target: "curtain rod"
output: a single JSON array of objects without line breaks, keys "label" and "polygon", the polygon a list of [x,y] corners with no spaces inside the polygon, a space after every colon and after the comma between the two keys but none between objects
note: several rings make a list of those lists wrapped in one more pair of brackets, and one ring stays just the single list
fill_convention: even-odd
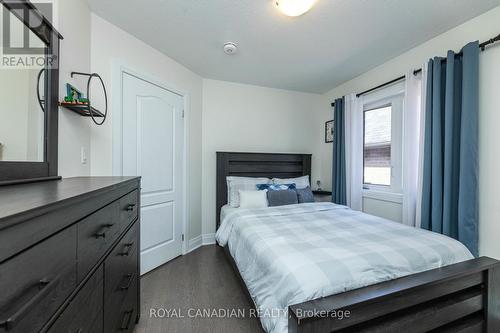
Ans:
[{"label": "curtain rod", "polygon": [[[397,78],[370,89],[367,90],[360,93],[356,94],[356,97],[360,98],[359,97],[366,94],[379,89],[388,85],[390,85],[399,81],[405,79],[405,75]],[[480,47],[481,51],[485,51],[486,47],[490,45],[500,41],[500,34],[495,37],[488,40],[479,44],[479,49]],[[421,68],[413,70],[413,74],[416,75],[422,72],[422,68]],[[331,103],[332,108],[333,107],[335,106],[335,102]],[[462,52],[461,52],[456,55],[458,55],[462,54]],[[444,62],[447,59],[443,59]]]}]

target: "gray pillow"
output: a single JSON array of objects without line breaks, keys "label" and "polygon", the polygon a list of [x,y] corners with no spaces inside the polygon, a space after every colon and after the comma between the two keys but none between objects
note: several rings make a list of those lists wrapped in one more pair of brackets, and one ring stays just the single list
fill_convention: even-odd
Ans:
[{"label": "gray pillow", "polygon": [[311,203],[315,202],[314,196],[310,187],[307,187],[303,189],[298,189],[296,190],[299,204],[304,203]]},{"label": "gray pillow", "polygon": [[294,190],[280,190],[278,191],[269,191],[267,194],[268,202],[270,207],[273,207],[287,205],[296,204],[298,203],[297,192]]}]

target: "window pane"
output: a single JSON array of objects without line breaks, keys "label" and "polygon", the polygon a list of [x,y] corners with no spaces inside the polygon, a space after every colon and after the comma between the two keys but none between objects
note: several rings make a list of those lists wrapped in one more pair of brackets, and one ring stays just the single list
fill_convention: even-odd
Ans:
[{"label": "window pane", "polygon": [[391,186],[391,120],[392,106],[386,107],[370,110],[364,112],[364,184],[370,184]]}]

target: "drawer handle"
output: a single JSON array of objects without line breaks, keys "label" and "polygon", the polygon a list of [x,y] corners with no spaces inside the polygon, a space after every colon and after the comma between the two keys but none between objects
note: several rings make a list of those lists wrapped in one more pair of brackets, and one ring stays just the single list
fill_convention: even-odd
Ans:
[{"label": "drawer handle", "polygon": [[129,327],[133,312],[133,309],[125,312],[124,313],[122,320],[122,323],[120,329],[121,330],[128,330],[129,328]]},{"label": "drawer handle", "polygon": [[8,331],[15,327],[20,320],[31,311],[32,308],[36,305],[49,293],[53,290],[58,283],[58,278],[51,281],[44,279],[40,280],[37,285],[39,290],[35,295],[10,317],[4,320],[0,320],[0,327],[4,327],[6,331]]},{"label": "drawer handle", "polygon": [[133,280],[133,274],[128,274],[126,275],[127,279],[127,283],[124,286],[120,287],[120,290],[127,290],[129,289],[131,284]]},{"label": "drawer handle", "polygon": [[128,256],[130,254],[131,250],[133,247],[134,243],[132,242],[133,243],[128,243],[124,244],[125,251],[120,253],[119,255],[124,256]]},{"label": "drawer handle", "polygon": [[114,225],[115,224],[107,224],[103,226],[99,230],[99,231],[94,234],[94,237],[97,239],[103,237],[101,238],[105,238],[106,236],[106,231]]},{"label": "drawer handle", "polygon": [[134,204],[130,204],[126,207],[126,211],[131,212],[134,210],[136,205]]}]

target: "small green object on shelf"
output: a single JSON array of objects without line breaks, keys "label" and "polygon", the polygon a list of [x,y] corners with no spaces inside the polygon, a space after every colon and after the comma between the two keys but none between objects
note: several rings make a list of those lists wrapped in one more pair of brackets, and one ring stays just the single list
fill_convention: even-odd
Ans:
[{"label": "small green object on shelf", "polygon": [[83,97],[83,95],[78,89],[71,85],[72,84],[67,83],[66,85],[67,91],[67,97],[71,97],[75,101]]},{"label": "small green object on shelf", "polygon": [[90,103],[88,98],[84,98],[82,93],[77,89],[73,86],[68,83],[66,84],[67,88],[67,95],[64,99],[64,103],[66,103],[78,105],[86,105],[90,104]]}]

